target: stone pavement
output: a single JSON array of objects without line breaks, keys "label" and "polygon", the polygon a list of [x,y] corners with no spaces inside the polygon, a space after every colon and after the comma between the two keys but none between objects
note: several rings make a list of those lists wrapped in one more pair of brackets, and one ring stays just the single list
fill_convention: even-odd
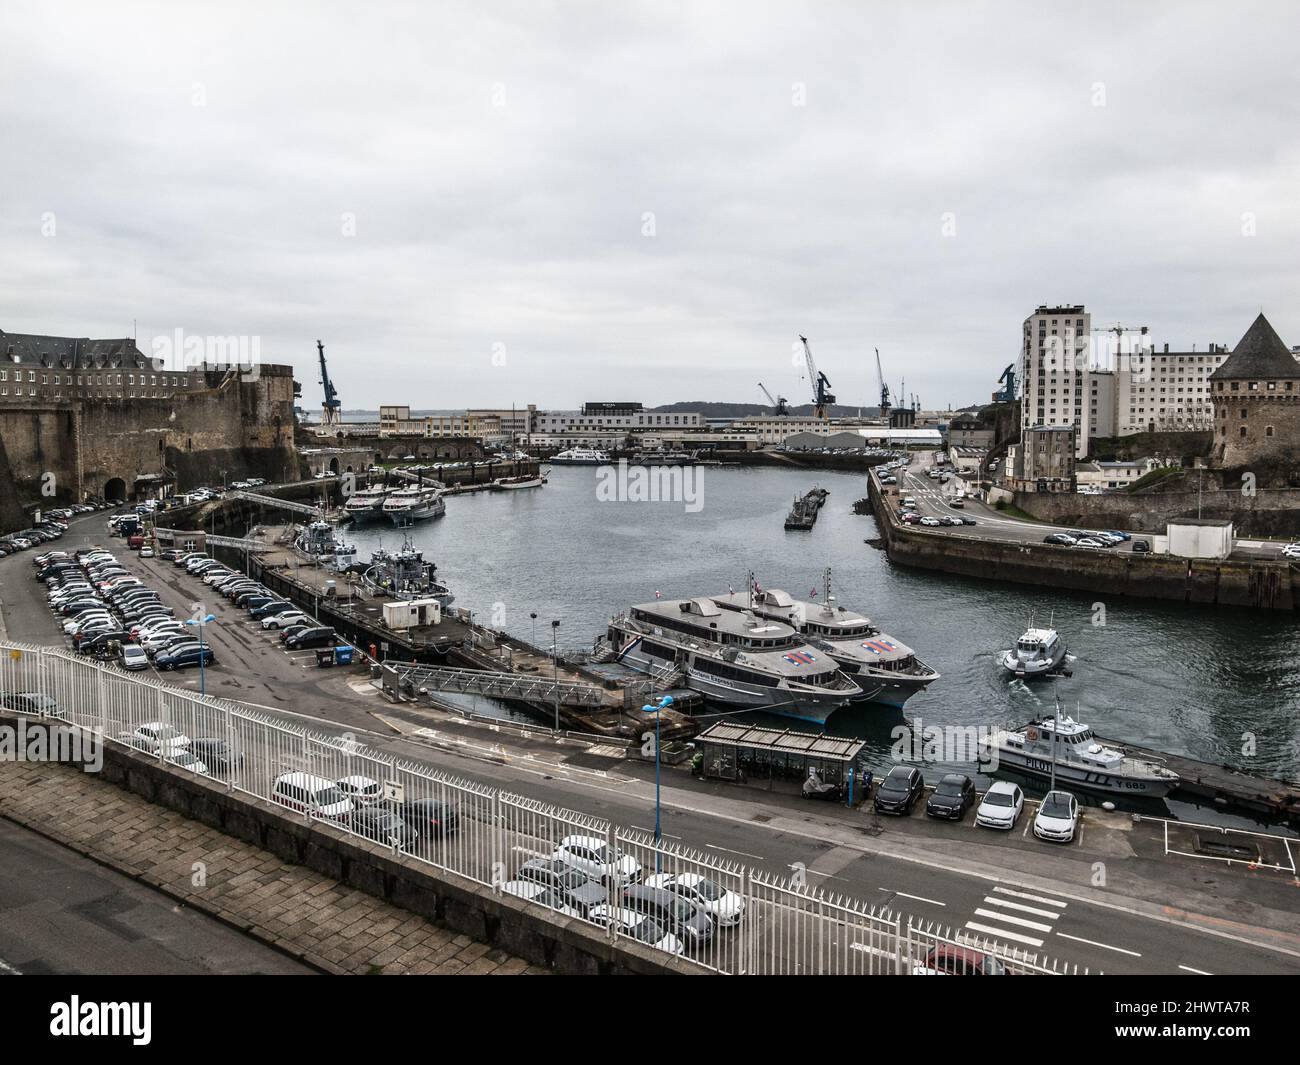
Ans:
[{"label": "stone pavement", "polygon": [[45,763],[20,763],[0,761],[0,815],[160,890],[179,901],[218,918],[316,968],[331,974],[513,975],[546,972],[500,950],[437,927],[426,920],[304,868],[285,864],[271,854],[158,806],[77,769]]}]

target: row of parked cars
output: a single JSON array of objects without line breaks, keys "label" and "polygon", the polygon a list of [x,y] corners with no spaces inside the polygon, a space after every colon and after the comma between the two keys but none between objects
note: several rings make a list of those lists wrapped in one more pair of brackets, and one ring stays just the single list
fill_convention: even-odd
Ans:
[{"label": "row of parked cars", "polygon": [[[970,777],[960,773],[950,773],[943,776],[925,804],[925,814],[936,819],[962,822],[968,810],[975,808],[975,821],[978,826],[1009,831],[1015,828],[1025,805],[1025,797],[1021,788],[1013,782],[997,781],[980,798]],[[873,800],[876,813],[909,816],[924,794],[924,781],[920,769],[914,766],[896,765],[881,780]],[[1071,843],[1077,832],[1080,810],[1078,800],[1068,792],[1056,790],[1048,793],[1040,804],[1035,816],[1033,831],[1038,838]]]},{"label": "row of parked cars", "polygon": [[89,504],[79,504],[72,507],[55,509],[45,512],[41,520],[27,529],[0,537],[0,558],[55,541],[63,536],[72,517],[98,508]]},{"label": "row of parked cars", "polygon": [[63,631],[78,652],[116,661],[126,670],[145,670],[152,664],[163,671],[216,662],[212,648],[202,644],[194,628],[175,616],[175,610],[163,603],[158,592],[133,573],[110,551],[92,547],[73,552],[51,551],[34,559],[35,578],[46,585],[50,609],[62,623]]},{"label": "row of parked cars", "polygon": [[[1084,548],[1109,548],[1132,540],[1131,534],[1119,531],[1097,531],[1071,530],[1066,532],[1051,533],[1044,538],[1043,543]],[[1150,541],[1140,539],[1133,542],[1132,551],[1139,553],[1148,553],[1151,549]]]},{"label": "row of parked cars", "polygon": [[333,646],[339,640],[333,628],[322,625],[296,605],[273,592],[258,581],[228,567],[204,553],[167,549],[160,553],[159,560],[171,562],[196,577],[249,613],[250,617],[260,622],[263,629],[278,631],[282,642],[291,650]]}]

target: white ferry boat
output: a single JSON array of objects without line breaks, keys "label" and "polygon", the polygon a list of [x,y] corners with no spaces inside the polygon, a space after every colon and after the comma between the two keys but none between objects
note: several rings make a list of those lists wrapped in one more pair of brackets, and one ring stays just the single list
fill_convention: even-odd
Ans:
[{"label": "white ferry boat", "polygon": [[356,492],[348,499],[343,508],[345,516],[350,520],[358,524],[381,520],[384,516],[383,506],[389,492],[382,488],[368,488]]},{"label": "white ferry boat", "polygon": [[759,708],[772,713],[821,724],[837,709],[862,696],[862,688],[838,669],[832,658],[799,640],[792,626],[746,612],[723,610],[710,598],[661,600],[631,607],[627,613],[611,620],[606,636],[614,652],[614,660],[662,681],[666,688],[683,684],[716,702],[740,707]]},{"label": "white ferry boat", "polygon": [[606,465],[612,461],[607,451],[584,447],[575,447],[563,450],[549,460],[552,464],[565,465]]},{"label": "white ferry boat", "polygon": [[398,527],[441,516],[445,513],[445,504],[440,489],[428,487],[409,487],[390,493],[382,505],[382,513]]}]

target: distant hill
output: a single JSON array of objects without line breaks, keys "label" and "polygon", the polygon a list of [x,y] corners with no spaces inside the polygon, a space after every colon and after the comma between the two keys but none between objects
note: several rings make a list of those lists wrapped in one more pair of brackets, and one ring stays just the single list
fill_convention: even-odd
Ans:
[{"label": "distant hill", "polygon": [[[656,412],[669,413],[697,412],[708,418],[740,418],[772,415],[773,411],[770,405],[752,403],[701,401],[680,401],[646,409]],[[878,415],[878,407],[853,407],[845,405],[833,405],[827,409],[831,418],[873,417]],[[803,404],[789,408],[792,417],[812,417],[813,405]]]}]

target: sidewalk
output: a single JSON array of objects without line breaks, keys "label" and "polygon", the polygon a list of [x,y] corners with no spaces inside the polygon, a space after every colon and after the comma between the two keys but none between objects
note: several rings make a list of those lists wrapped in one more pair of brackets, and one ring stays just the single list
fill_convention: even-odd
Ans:
[{"label": "sidewalk", "polygon": [[77,770],[51,764],[0,762],[0,815],[158,889],[173,898],[224,921],[328,974],[369,974],[504,975],[545,972],[505,953],[439,928],[420,918],[302,867],[286,865],[272,855]]}]

